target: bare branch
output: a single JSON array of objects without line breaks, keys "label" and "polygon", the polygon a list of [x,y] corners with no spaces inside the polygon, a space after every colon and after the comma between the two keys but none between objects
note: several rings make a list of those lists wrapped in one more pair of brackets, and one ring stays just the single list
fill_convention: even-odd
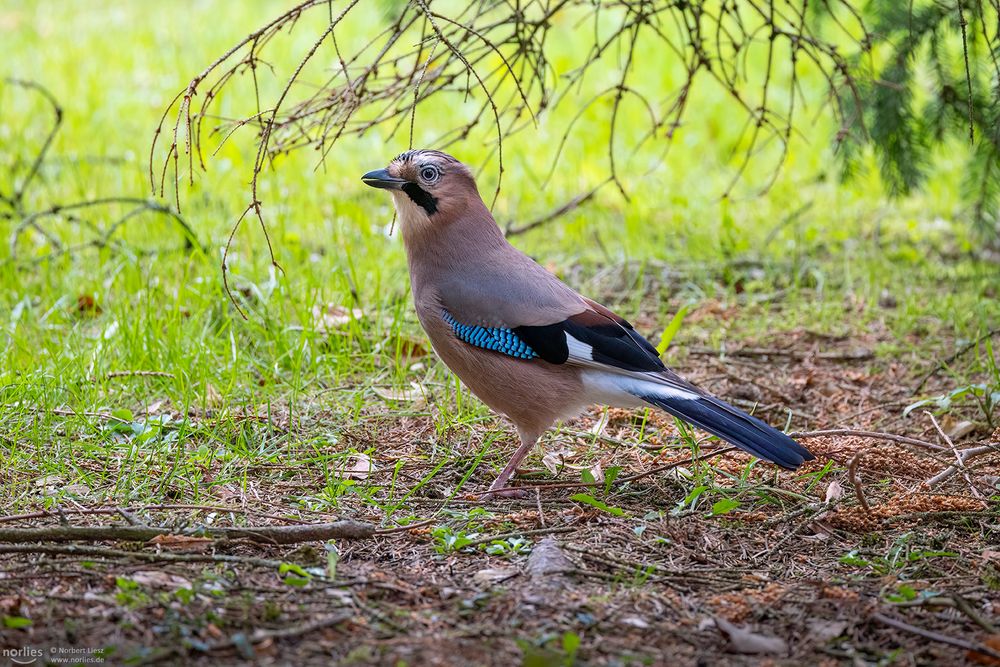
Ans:
[{"label": "bare branch", "polygon": [[[608,179],[626,197],[624,155],[632,155],[652,141],[668,147],[685,124],[694,83],[719,86],[733,104],[734,122],[745,122],[747,138],[733,149],[745,152],[727,189],[727,195],[763,150],[776,171],[787,158],[796,115],[810,102],[798,84],[797,62],[806,58],[826,78],[834,105],[828,108],[846,125],[848,111],[838,90],[858,91],[842,46],[866,50],[870,33],[849,0],[823,0],[829,14],[841,8],[859,25],[849,25],[808,10],[804,0],[742,0],[716,6],[667,0],[637,3],[618,0],[551,0],[526,4],[480,0],[432,9],[426,0],[408,0],[373,38],[350,52],[336,36],[359,17],[358,0],[343,0],[337,14],[328,0],[305,0],[268,22],[229,49],[196,76],[171,100],[153,135],[149,172],[151,188],[163,195],[168,170],[173,169],[174,195],[179,207],[180,145],[187,153],[188,180],[193,179],[195,151],[202,168],[203,122],[211,117],[223,92],[245,78],[253,87],[253,111],[242,118],[224,119],[210,131],[226,142],[240,128],[256,129],[256,155],[250,176],[251,201],[236,223],[227,243],[227,251],[242,220],[252,211],[264,233],[272,263],[278,267],[263,216],[259,185],[261,170],[278,155],[310,146],[318,151],[320,165],[340,139],[382,127],[387,141],[408,126],[411,147],[419,109],[433,100],[460,98],[470,112],[435,118],[442,147],[467,139],[475,132],[490,132],[490,157],[497,170],[495,201],[504,178],[504,140],[534,123],[541,112],[588,99],[566,129],[553,156],[553,168],[584,110],[606,114]],[[273,72],[283,83],[273,101],[263,99],[257,71],[283,35],[307,17],[322,18],[324,25],[308,50],[290,73]],[[562,77],[552,66],[548,53],[555,38],[552,25],[584,27],[593,20],[593,44]],[[683,74],[671,89],[633,75],[645,49],[666,47]],[[648,116],[639,132],[622,126],[623,106],[633,100],[645,106]],[[612,75],[612,84],[596,95],[584,86],[590,72]],[[316,57],[322,43],[332,44],[334,67],[321,65]],[[751,72],[750,57],[765,52],[767,65],[762,73]],[[158,155],[157,142],[170,121],[171,144]],[[770,90],[778,85],[789,87],[787,104]],[[319,86],[302,85],[306,72],[323,78]],[[860,97],[854,96],[857,107],[850,119],[862,120]],[[571,202],[539,225],[579,205]],[[592,106],[607,95],[607,108]],[[191,107],[200,91],[203,95],[199,106]],[[154,164],[161,159],[158,182]],[[779,152],[766,150],[776,142]]]},{"label": "bare branch", "polygon": [[276,544],[289,544],[308,541],[338,539],[361,539],[373,536],[376,529],[371,524],[352,521],[339,521],[334,523],[229,528],[225,527],[201,527],[179,533],[174,528],[139,525],[103,526],[74,526],[68,525],[34,528],[0,528],[0,543],[91,541],[148,541],[158,536],[179,534],[228,539],[244,538],[256,542]]}]

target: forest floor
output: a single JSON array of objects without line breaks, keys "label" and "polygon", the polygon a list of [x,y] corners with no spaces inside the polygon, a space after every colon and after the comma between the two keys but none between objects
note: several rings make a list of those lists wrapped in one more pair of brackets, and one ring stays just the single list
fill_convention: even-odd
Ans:
[{"label": "forest floor", "polygon": [[[495,665],[756,664],[762,659],[779,664],[1000,664],[970,647],[1000,648],[996,622],[1000,600],[997,487],[1000,478],[1000,433],[990,433],[970,403],[939,421],[917,408],[905,419],[900,413],[921,375],[903,363],[874,363],[879,332],[863,337],[827,337],[801,330],[766,341],[748,341],[725,352],[693,344],[677,368],[713,392],[759,407],[758,413],[779,424],[791,410],[817,431],[799,436],[818,458],[791,474],[733,452],[713,454],[719,442],[698,443],[659,413],[595,410],[553,432],[517,477],[525,499],[494,500],[477,497],[514,445],[495,420],[436,433],[433,420],[374,405],[341,437],[361,453],[345,462],[336,491],[322,468],[268,463],[255,466],[244,483],[211,485],[225,463],[206,463],[200,484],[212,487],[192,504],[184,479],[171,481],[157,506],[64,501],[50,510],[0,517],[0,528],[156,525],[189,537],[0,546],[8,554],[0,571],[0,611],[7,625],[0,640],[4,650],[90,648],[110,664],[227,664],[253,660],[261,664]],[[370,521],[385,531],[360,539],[283,545],[244,539],[197,539],[197,527],[293,526],[341,520]],[[292,421],[274,405],[268,418],[252,413],[230,415],[234,424],[283,450],[283,458],[300,459],[310,433],[338,417],[323,411]],[[337,511],[309,511],[303,501],[321,489],[338,494]],[[131,423],[184,421],[166,400]],[[968,458],[957,470],[955,453],[992,444],[994,451]],[[96,430],[124,423],[111,414],[90,416]],[[187,413],[192,428],[213,420],[212,410]],[[166,469],[146,468],[153,482],[168,478]],[[937,374],[928,379],[929,389],[947,390]],[[450,447],[455,455],[438,460],[430,451]],[[34,479],[34,487],[63,484],[62,479]],[[422,400],[394,395],[390,405]]]}]

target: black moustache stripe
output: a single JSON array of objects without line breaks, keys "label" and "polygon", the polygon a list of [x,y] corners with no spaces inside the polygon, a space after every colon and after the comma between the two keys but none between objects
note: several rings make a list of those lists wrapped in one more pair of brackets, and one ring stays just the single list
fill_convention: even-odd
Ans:
[{"label": "black moustache stripe", "polygon": [[407,183],[402,186],[402,190],[407,194],[412,201],[424,209],[429,217],[438,211],[436,198],[415,183]]}]

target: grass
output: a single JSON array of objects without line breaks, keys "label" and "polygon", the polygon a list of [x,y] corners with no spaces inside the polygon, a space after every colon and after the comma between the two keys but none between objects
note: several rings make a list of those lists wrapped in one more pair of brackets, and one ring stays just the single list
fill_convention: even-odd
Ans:
[{"label": "grass", "polygon": [[[446,579],[459,591],[479,568],[521,565],[541,537],[487,538],[556,525],[590,526],[578,564],[590,573],[576,589],[586,600],[668,605],[676,560],[693,572],[706,568],[687,550],[705,544],[712,564],[745,574],[763,567],[796,591],[807,586],[799,556],[824,565],[832,588],[893,603],[948,591],[948,576],[994,591],[1000,574],[973,554],[989,534],[970,504],[953,523],[871,528],[847,492],[830,554],[794,542],[762,564],[745,556],[773,548],[758,526],[811,515],[834,479],[847,487],[844,456],[826,459],[796,475],[782,474],[744,457],[718,457],[632,482],[618,481],[712,445],[660,415],[594,411],[548,438],[546,462],[533,454],[526,484],[616,479],[590,488],[540,490],[538,525],[534,501],[480,506],[468,494],[484,490],[512,448],[512,434],[431,356],[410,304],[405,260],[385,197],[361,187],[357,177],[406,147],[374,135],[345,142],[323,171],[304,153],[287,156],[263,180],[266,214],[282,273],[270,269],[260,230],[244,225],[230,255],[236,297],[250,317],[242,321],[221,288],[220,249],[245,203],[252,145],[233,142],[182,195],[183,215],[207,250],[187,249],[175,223],[151,211],[127,222],[113,244],[45,260],[53,244],[30,230],[0,249],[0,513],[10,515],[59,507],[231,506],[247,513],[212,520],[244,522],[275,514],[306,520],[343,513],[389,527],[431,519],[432,525],[412,532],[409,586]],[[792,147],[789,163],[767,196],[720,201],[738,139],[710,92],[703,92],[704,126],[688,128],[666,163],[649,176],[633,171],[630,201],[604,190],[593,203],[515,241],[579,290],[615,307],[655,341],[680,308],[690,309],[665,356],[714,391],[761,406],[770,420],[798,431],[841,424],[935,437],[924,417],[901,418],[904,405],[975,382],[1000,389],[992,349],[982,343],[954,361],[918,395],[909,390],[920,375],[1000,322],[996,265],[975,252],[959,214],[956,181],[945,156],[927,191],[904,201],[887,201],[872,167],[851,183],[838,183],[824,125]],[[222,8],[218,2],[154,5],[95,3],[65,13],[0,1],[0,35],[5,45],[4,74],[45,84],[65,108],[65,119],[42,170],[24,196],[27,212],[98,196],[148,196],[145,157],[158,114],[189,77],[284,3]],[[115,594],[137,624],[168,609],[161,634],[96,632],[137,660],[182,640],[188,647],[247,628],[270,627],[325,608],[321,582],[327,556],[306,549],[279,554],[309,570],[279,573],[280,596],[265,592],[276,580],[248,569],[252,599],[244,600],[231,573],[207,567],[184,572],[190,586],[154,595],[123,569]],[[546,188],[537,187],[552,155],[532,147],[553,142],[560,114],[511,141],[497,219],[530,219],[602,179],[604,131],[596,112],[580,121],[592,143],[570,147]],[[546,627],[520,617],[494,657],[556,656],[566,665],[627,655],[654,661],[670,644],[601,645],[590,607]],[[37,95],[7,85],[0,89],[0,194],[14,192],[48,127],[50,110]],[[904,486],[930,474],[926,459],[880,457],[873,449],[865,475],[872,502],[896,503]],[[39,582],[27,582],[24,609],[2,607],[4,618],[32,618],[38,634],[10,638],[70,642],[70,611],[46,607]],[[506,609],[503,594],[489,589],[441,603],[456,627],[478,627]],[[967,395],[938,413],[951,424],[970,419],[980,440],[996,425],[995,409]],[[722,596],[717,582],[697,591],[698,608],[758,622],[763,618]],[[339,574],[385,558],[372,546],[340,545]],[[716,361],[720,350],[787,347],[804,357]],[[372,623],[392,631],[412,599],[377,601]],[[45,229],[67,246],[93,238],[87,224],[51,224]],[[361,662],[403,655],[373,639],[342,658]],[[846,364],[817,360],[812,351],[873,350],[874,358]],[[895,651],[877,633],[849,649],[875,660]],[[103,229],[128,209],[112,204],[88,211],[84,219]],[[211,511],[145,510],[160,521],[204,521]],[[471,141],[453,150],[470,163],[485,162],[490,147]],[[817,451],[866,451],[853,442],[817,443]],[[934,511],[914,501],[888,517]],[[449,636],[456,651],[477,660],[463,638]],[[713,634],[694,624],[691,635],[710,647]],[[791,609],[774,613],[798,633]],[[486,167],[481,190],[490,192],[495,173]],[[10,235],[19,220],[9,216],[0,225]],[[634,638],[644,630],[636,620],[626,634]],[[742,557],[721,544],[745,544]],[[302,589],[289,607],[289,588]],[[291,43],[309,41],[304,28]]]}]

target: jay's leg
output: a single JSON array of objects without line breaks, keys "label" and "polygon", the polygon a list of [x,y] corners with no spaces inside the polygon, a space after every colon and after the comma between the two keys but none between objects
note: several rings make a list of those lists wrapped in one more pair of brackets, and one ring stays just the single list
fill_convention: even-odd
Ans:
[{"label": "jay's leg", "polygon": [[487,495],[496,496],[517,497],[524,494],[514,489],[508,489],[508,483],[518,466],[537,443],[540,433],[519,428],[518,432],[521,443],[503,470],[487,491]]}]

